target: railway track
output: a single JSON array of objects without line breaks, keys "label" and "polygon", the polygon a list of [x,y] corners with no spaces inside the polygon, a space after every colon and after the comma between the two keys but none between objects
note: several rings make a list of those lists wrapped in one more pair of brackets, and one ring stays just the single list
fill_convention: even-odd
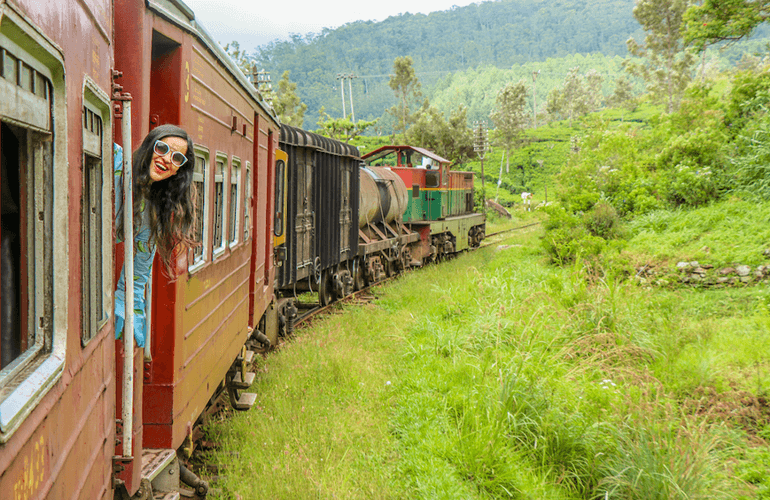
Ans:
[{"label": "railway track", "polygon": [[503,230],[488,234],[485,237],[485,241],[480,244],[478,248],[482,248],[493,244],[487,240],[494,236],[511,232],[523,229],[534,226],[542,224],[538,221],[539,222],[535,222],[520,226]]}]

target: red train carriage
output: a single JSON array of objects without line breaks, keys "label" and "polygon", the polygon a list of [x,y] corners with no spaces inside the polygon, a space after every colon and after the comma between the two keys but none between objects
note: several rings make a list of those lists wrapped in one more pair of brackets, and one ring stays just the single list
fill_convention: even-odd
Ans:
[{"label": "red train carriage", "polygon": [[111,478],[115,430],[114,340],[111,323],[112,291],[112,124],[110,99],[112,52],[112,1],[98,0],[83,2],[40,2],[36,0],[0,1],[0,151],[2,155],[0,303],[0,497],[9,499],[66,498],[104,499],[113,497]]},{"label": "red train carriage", "polygon": [[[130,456],[141,456],[140,448],[168,450],[169,460],[192,433],[196,420],[223,379],[228,379],[236,407],[248,408],[253,401],[239,391],[249,384],[231,369],[255,326],[260,323],[274,325],[278,322],[262,320],[272,309],[274,276],[272,238],[275,148],[281,131],[275,115],[228,57],[197,23],[193,14],[181,1],[116,0],[115,65],[124,75],[119,83],[133,98],[134,116],[132,131],[134,149],[152,127],[165,123],[180,124],[194,139],[196,160],[194,180],[197,191],[197,239],[202,245],[181,258],[178,266],[189,271],[170,282],[156,261],[151,294],[151,330],[144,354],[135,363],[134,449]],[[139,488],[139,462],[127,462],[120,476],[131,494]]]}]

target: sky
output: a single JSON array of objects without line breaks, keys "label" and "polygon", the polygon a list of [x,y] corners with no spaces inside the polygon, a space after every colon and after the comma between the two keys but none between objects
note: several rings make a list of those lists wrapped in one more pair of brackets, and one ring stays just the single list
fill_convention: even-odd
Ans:
[{"label": "sky", "polygon": [[291,32],[303,35],[309,33],[320,33],[323,28],[336,28],[346,23],[361,20],[382,21],[388,17],[407,12],[414,14],[448,10],[455,6],[462,7],[475,2],[468,0],[390,0],[385,2],[365,0],[334,0],[330,2],[315,0],[288,0],[265,2],[254,0],[183,0],[195,13],[196,19],[212,35],[215,40],[223,45],[235,40],[248,52],[277,38],[286,40]]}]

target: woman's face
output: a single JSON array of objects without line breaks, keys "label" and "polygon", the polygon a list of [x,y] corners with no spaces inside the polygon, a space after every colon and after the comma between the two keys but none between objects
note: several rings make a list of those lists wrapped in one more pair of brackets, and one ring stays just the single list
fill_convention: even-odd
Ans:
[{"label": "woman's face", "polygon": [[[149,171],[149,175],[153,182],[161,181],[175,175],[181,166],[179,159],[187,154],[187,140],[180,137],[170,136],[157,141],[154,146],[154,150]],[[180,153],[181,155],[175,153]]]}]

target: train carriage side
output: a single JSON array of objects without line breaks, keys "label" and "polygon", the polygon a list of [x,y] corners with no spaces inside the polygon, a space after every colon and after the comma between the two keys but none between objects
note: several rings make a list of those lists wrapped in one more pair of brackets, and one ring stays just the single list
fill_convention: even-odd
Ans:
[{"label": "train carriage side", "polygon": [[277,286],[284,296],[292,297],[296,291],[317,291],[322,304],[351,293],[352,287],[352,273],[353,261],[358,252],[358,239],[359,155],[356,147],[284,124],[281,129],[280,148],[287,153],[287,194],[285,258],[277,276]]},{"label": "train carriage side", "polygon": [[[193,12],[180,1],[115,0],[116,9],[123,17],[116,25],[116,67],[124,70],[123,87],[134,96],[136,114],[132,134],[135,148],[151,128],[164,123],[176,123],[189,132],[195,144],[196,236],[199,246],[177,260],[178,279],[169,281],[156,257],[152,279],[150,336],[136,386],[143,386],[143,425],[140,434],[144,448],[179,449],[192,434],[197,418],[227,375],[251,334],[272,306],[274,276],[272,234],[274,155],[280,128],[274,113],[229,58],[196,21]],[[137,490],[136,472],[125,478],[129,493]]]},{"label": "train carriage side", "polygon": [[111,60],[112,2],[101,0],[85,2],[39,2],[34,0],[0,1],[0,153],[2,157],[0,254],[0,497],[29,499],[48,498],[112,499],[111,476],[115,434],[114,343],[110,317],[112,309],[112,214],[111,205],[112,173]]}]

